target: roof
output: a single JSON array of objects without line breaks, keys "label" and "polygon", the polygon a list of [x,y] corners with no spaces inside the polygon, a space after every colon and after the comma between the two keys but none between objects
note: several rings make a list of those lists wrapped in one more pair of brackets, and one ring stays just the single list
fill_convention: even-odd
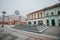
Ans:
[{"label": "roof", "polygon": [[33,14],[38,12],[42,12],[42,8],[41,10],[38,10],[28,14],[27,15]]},{"label": "roof", "polygon": [[58,3],[51,6],[47,7],[46,6],[43,10],[53,9],[52,8],[60,7],[60,3]]},{"label": "roof", "polygon": [[60,3],[58,3],[51,6],[47,7],[46,7],[42,9],[38,10],[28,14],[27,15],[33,14],[38,12],[50,9],[58,7],[60,7]]}]

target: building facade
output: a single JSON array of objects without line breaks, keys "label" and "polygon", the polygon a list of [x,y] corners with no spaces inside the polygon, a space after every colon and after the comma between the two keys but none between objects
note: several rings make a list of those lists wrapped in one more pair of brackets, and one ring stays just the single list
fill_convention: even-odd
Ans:
[{"label": "building facade", "polygon": [[52,6],[45,8],[44,9],[45,18],[43,19],[45,19],[44,22],[45,20],[44,24],[48,26],[60,26],[60,3],[56,4]]},{"label": "building facade", "polygon": [[[4,25],[5,24],[26,24],[26,18],[21,16],[13,15],[8,15],[4,17]],[[3,17],[1,15],[0,20],[0,24],[2,24],[3,22]]]},{"label": "building facade", "polygon": [[36,11],[31,13],[27,15],[27,24],[34,25],[34,24],[38,25],[42,25],[43,24],[49,26],[60,26],[60,3],[58,3],[49,7],[46,7],[41,10]]},{"label": "building facade", "polygon": [[27,24],[32,25],[43,25],[44,19],[44,12],[42,10],[38,10],[38,11],[33,12],[27,15]]}]

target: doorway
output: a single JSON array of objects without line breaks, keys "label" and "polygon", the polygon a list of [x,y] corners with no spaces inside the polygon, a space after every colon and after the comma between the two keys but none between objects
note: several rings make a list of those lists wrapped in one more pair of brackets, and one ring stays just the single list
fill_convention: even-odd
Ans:
[{"label": "doorway", "polygon": [[28,22],[29,25],[31,25],[31,22]]},{"label": "doorway", "polygon": [[38,23],[38,25],[43,25],[43,20],[39,20]]},{"label": "doorway", "polygon": [[36,25],[36,21],[34,21],[34,25]]},{"label": "doorway", "polygon": [[47,18],[47,26],[49,26],[49,20]]},{"label": "doorway", "polygon": [[55,26],[55,20],[53,19],[51,20],[52,26]]}]

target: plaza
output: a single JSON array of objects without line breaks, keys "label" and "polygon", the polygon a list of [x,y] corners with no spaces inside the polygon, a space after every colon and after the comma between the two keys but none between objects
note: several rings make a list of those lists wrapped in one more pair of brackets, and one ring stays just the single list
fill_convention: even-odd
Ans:
[{"label": "plaza", "polygon": [[[49,28],[42,32],[34,32],[34,31],[24,30],[24,29],[18,29],[21,28],[21,27],[24,28],[26,26],[6,25],[4,26],[4,33],[8,34],[7,33],[14,36],[13,38],[15,37],[16,39],[15,40],[32,40],[32,39],[41,39],[41,40],[45,40],[46,39],[46,40],[60,40],[60,33],[59,33],[60,28],[59,27],[48,27]],[[27,29],[26,27],[25,29]],[[41,26],[40,26],[41,27]],[[16,28],[17,27],[17,28]],[[31,28],[30,28],[31,29]],[[37,28],[36,28],[37,29]],[[40,28],[41,29],[41,28]]]},{"label": "plaza", "polygon": [[57,0],[48,0],[50,1],[46,0],[48,1],[44,0],[26,0],[28,1],[24,0],[17,0],[19,1],[15,0],[0,0],[0,14],[1,12],[0,19],[0,40],[60,40],[60,0],[56,1]]}]

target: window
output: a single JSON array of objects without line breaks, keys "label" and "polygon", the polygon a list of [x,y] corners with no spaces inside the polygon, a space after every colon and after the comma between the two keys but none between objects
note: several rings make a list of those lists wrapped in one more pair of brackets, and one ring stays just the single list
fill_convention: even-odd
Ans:
[{"label": "window", "polygon": [[41,12],[41,16],[42,18],[42,14]]},{"label": "window", "polygon": [[33,18],[33,13],[32,15],[32,20]]},{"label": "window", "polygon": [[34,24],[36,24],[36,21],[34,21]]},{"label": "window", "polygon": [[38,19],[39,17],[39,12],[38,14]]},{"label": "window", "polygon": [[60,26],[60,18],[58,21],[58,25]]},{"label": "window", "polygon": [[60,22],[60,19],[57,21]]},{"label": "window", "polygon": [[48,16],[48,13],[45,15]]},{"label": "window", "polygon": [[34,18],[36,18],[36,14],[34,14]]},{"label": "window", "polygon": [[58,15],[60,15],[60,11],[58,11]]},{"label": "window", "polygon": [[38,23],[38,25],[43,25],[43,20],[39,20]]},{"label": "window", "polygon": [[31,25],[31,22],[28,22],[29,25]]},{"label": "window", "polygon": [[52,11],[51,15],[53,16],[54,14]]}]

